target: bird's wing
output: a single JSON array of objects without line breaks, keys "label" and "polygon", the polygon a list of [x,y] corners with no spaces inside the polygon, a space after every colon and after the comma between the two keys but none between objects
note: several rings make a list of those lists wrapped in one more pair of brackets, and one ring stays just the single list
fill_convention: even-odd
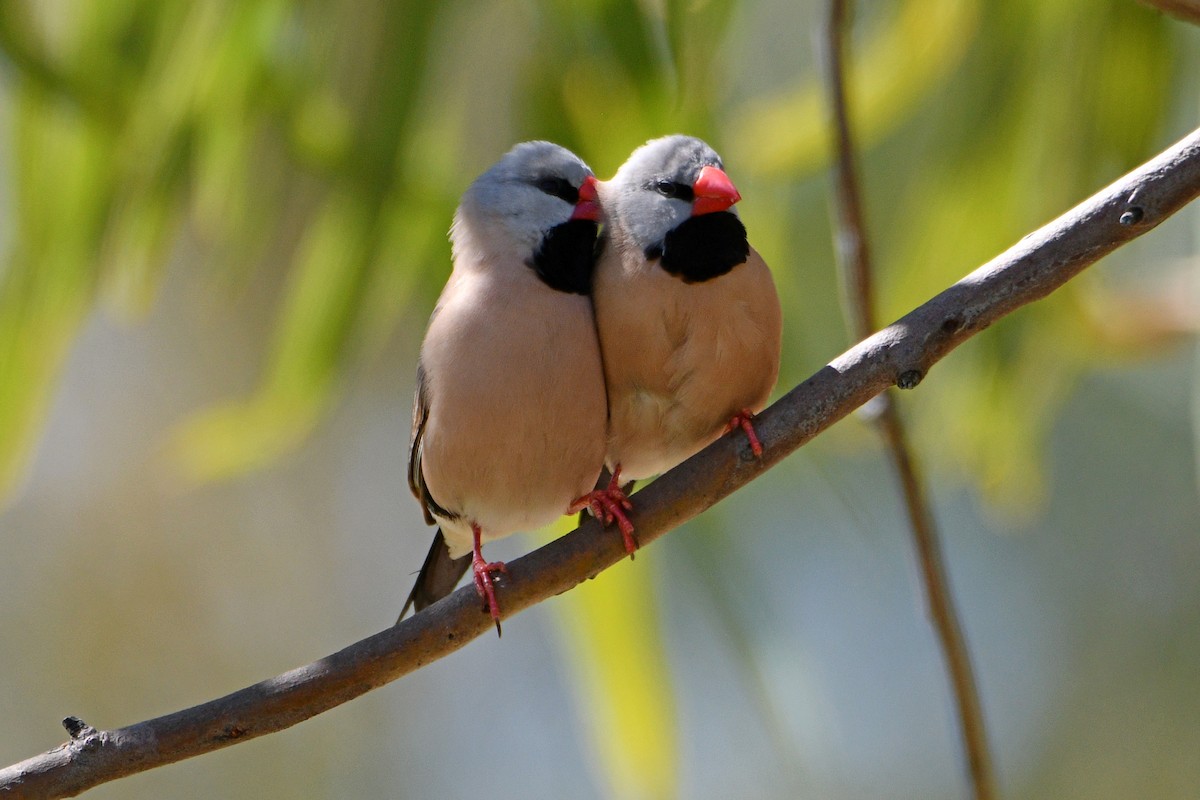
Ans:
[{"label": "bird's wing", "polygon": [[413,412],[408,467],[408,481],[410,489],[421,505],[426,523],[430,525],[436,524],[431,510],[437,505],[431,499],[421,470],[422,450],[422,441],[429,413],[428,390],[423,366],[418,362],[413,404]]}]

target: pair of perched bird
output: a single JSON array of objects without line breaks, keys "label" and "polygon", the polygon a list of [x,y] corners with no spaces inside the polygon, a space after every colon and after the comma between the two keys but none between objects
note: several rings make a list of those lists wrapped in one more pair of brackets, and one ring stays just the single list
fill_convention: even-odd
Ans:
[{"label": "pair of perched bird", "polygon": [[[418,364],[409,469],[409,484],[438,533],[405,608],[420,609],[450,593],[468,568],[499,632],[500,614],[492,579],[505,565],[483,560],[482,542],[547,525],[562,515],[586,508],[605,523],[617,522],[629,553],[638,547],[625,511],[633,509],[620,481],[647,478],[673,467],[729,430],[743,430],[757,456],[762,451],[750,420],[765,404],[779,372],[782,313],[770,271],[751,246],[733,207],[741,198],[716,153],[700,139],[678,135],[653,140],[636,150],[610,181],[598,182],[584,161],[558,145],[538,140],[517,145],[465,191],[451,229],[454,269],[432,315]],[[605,466],[612,481],[597,484]]]}]

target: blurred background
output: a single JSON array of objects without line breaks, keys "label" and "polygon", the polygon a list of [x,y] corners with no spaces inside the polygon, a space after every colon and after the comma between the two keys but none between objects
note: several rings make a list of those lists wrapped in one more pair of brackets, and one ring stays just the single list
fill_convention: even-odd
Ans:
[{"label": "blurred background", "polygon": [[[574,149],[605,178],[645,139],[682,130],[710,140],[745,197],[739,210],[782,291],[786,325],[781,394],[848,347],[828,231],[827,118],[816,62],[824,5],[813,0],[497,0],[493,2],[6,0],[0,10],[0,763],[9,764],[61,743],[68,713],[107,729],[190,706],[326,655],[393,622],[431,539],[404,481],[412,380],[421,333],[450,265],[446,232],[459,193],[516,141],[545,137]],[[288,731],[94,789],[95,798],[441,797],[962,798],[967,786],[948,683],[925,611],[896,487],[870,425],[852,417],[707,514],[588,585],[522,615],[439,663]],[[1197,495],[1197,260],[1200,208],[1193,206],[1042,302],[1017,313],[959,349],[901,401],[928,476],[987,716],[1004,797],[1193,798],[1200,789],[1200,511]],[[1129,0],[904,0],[861,4],[854,22],[854,88],[883,318],[893,319],[1190,131],[1200,117],[1200,31]],[[510,559],[538,544],[534,535],[497,542],[488,557]]]}]

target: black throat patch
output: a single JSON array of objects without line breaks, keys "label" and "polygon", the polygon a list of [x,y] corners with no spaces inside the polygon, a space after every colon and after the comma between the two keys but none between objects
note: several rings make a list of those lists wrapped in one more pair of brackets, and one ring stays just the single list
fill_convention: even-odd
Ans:
[{"label": "black throat patch", "polygon": [[659,259],[660,266],[670,274],[680,278],[686,283],[703,282],[723,275],[748,259],[749,249],[745,227],[736,215],[726,211],[698,215],[689,218],[666,234],[664,241],[645,249],[647,259]]},{"label": "black throat patch", "polygon": [[548,231],[528,264],[545,284],[556,290],[583,295],[590,295],[595,261],[595,249],[598,225],[594,220],[572,219],[558,225]]}]

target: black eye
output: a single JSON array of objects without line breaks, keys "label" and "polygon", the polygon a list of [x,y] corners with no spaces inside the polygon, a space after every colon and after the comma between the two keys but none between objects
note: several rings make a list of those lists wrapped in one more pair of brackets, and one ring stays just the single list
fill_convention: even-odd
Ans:
[{"label": "black eye", "polygon": [[653,184],[654,190],[665,197],[673,199],[681,199],[689,202],[694,199],[693,191],[691,187],[680,183],[664,179],[660,180]]},{"label": "black eye", "polygon": [[535,181],[535,187],[546,194],[559,198],[570,204],[575,205],[579,200],[579,190],[563,177],[543,177]]}]

